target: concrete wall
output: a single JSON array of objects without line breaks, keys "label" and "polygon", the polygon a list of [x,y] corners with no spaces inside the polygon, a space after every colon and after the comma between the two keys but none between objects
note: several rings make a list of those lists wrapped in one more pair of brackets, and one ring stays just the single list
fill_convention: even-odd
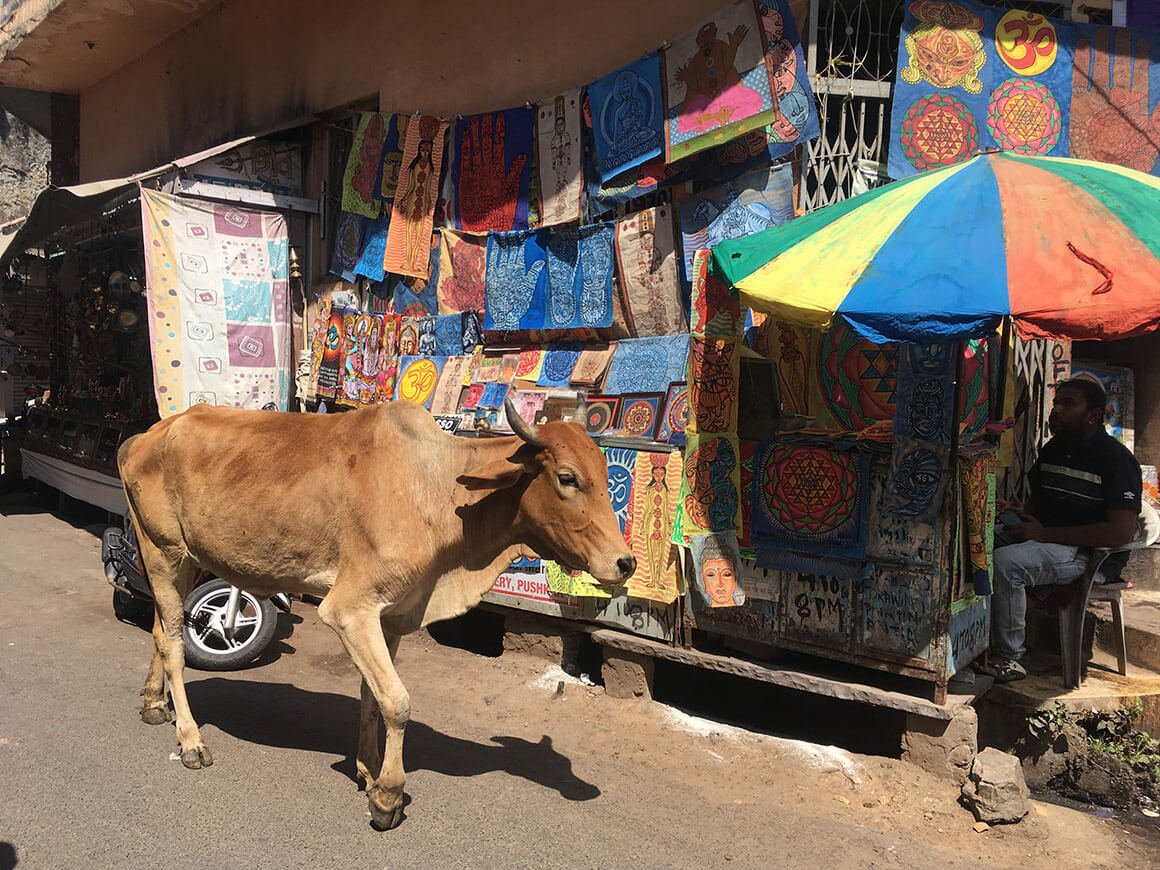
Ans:
[{"label": "concrete wall", "polygon": [[520,105],[587,82],[674,38],[723,5],[725,0],[589,0],[556,5],[528,0],[457,0],[453,3],[407,0],[379,4],[356,0],[227,0],[160,44],[81,93],[81,181],[125,175],[226,140],[376,96],[383,110],[424,112],[451,116]]},{"label": "concrete wall", "polygon": [[47,167],[51,157],[51,148],[48,139],[2,107],[0,107],[0,224],[27,215],[38,192],[48,183],[48,172]]}]

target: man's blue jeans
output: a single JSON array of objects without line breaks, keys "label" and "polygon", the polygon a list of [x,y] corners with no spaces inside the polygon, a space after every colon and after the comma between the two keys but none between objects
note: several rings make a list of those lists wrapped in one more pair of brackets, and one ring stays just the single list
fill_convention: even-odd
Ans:
[{"label": "man's blue jeans", "polygon": [[1025,652],[1026,588],[1047,585],[1057,585],[1073,582],[1081,577],[1086,567],[1090,553],[1089,549],[1063,545],[1029,541],[998,547],[994,550],[995,585],[992,599],[993,617],[991,650],[996,657],[1018,661]]}]

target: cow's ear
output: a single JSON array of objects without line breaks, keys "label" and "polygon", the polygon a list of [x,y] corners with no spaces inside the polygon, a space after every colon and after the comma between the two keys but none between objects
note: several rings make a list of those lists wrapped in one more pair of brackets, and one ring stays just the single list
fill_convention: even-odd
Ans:
[{"label": "cow's ear", "polygon": [[525,465],[510,458],[501,458],[466,473],[457,478],[457,506],[468,507],[476,504],[494,492],[514,486],[529,470]]}]

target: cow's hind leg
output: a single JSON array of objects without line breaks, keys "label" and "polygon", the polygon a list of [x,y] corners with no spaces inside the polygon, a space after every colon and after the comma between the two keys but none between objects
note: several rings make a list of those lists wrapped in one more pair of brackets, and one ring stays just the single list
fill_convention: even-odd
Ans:
[{"label": "cow's hind leg", "polygon": [[[361,685],[359,739],[356,766],[358,775],[364,780],[367,790],[371,788],[382,767],[383,757],[383,746],[379,734],[379,725],[382,720],[380,706],[367,681],[363,678]],[[397,661],[397,652],[401,636],[388,634],[385,639],[392,662]]]},{"label": "cow's hind leg", "polygon": [[[171,718],[164,690],[164,668],[162,655],[155,639],[148,672],[141,694],[144,700],[140,715],[145,723],[153,725],[169,722]],[[160,615],[155,612],[154,629],[154,638],[158,630]]]},{"label": "cow's hind leg", "polygon": [[[383,765],[373,782],[368,784],[367,795],[373,826],[381,831],[396,827],[402,821],[405,777],[402,760],[403,734],[410,717],[409,696],[395,670],[380,621],[378,603],[359,600],[356,593],[345,594],[333,587],[318,609],[320,618],[336,632],[362,675],[364,682],[378,703],[387,731]],[[368,744],[362,727],[369,717],[360,714],[360,745],[365,749]],[[360,750],[360,759],[364,764],[373,763],[373,753],[363,754]]]},{"label": "cow's hind leg", "polygon": [[[171,557],[143,536],[139,536],[139,547],[153,590],[156,615],[153,630],[155,657],[160,659],[162,669],[167,680],[176,718],[177,735],[181,748],[181,759],[184,766],[192,770],[212,765],[212,756],[202,739],[198,726],[191,713],[184,685],[183,603],[196,578],[197,567],[188,556]],[[151,662],[145,690],[151,690],[155,663]],[[146,705],[154,704],[155,696],[146,694]]]}]

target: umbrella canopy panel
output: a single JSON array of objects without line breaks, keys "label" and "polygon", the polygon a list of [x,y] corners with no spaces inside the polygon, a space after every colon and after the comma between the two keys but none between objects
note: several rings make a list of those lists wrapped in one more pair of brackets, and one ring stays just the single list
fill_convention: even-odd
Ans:
[{"label": "umbrella canopy panel", "polygon": [[893,183],[818,211],[780,227],[714,247],[712,263],[717,275],[738,289],[746,305],[790,321],[826,329],[835,315],[843,315],[858,332],[875,341],[955,340],[987,335],[1009,315],[1024,338],[1119,338],[1143,333],[1160,327],[1160,179],[1116,166],[1085,161],[988,153],[961,164]]}]

